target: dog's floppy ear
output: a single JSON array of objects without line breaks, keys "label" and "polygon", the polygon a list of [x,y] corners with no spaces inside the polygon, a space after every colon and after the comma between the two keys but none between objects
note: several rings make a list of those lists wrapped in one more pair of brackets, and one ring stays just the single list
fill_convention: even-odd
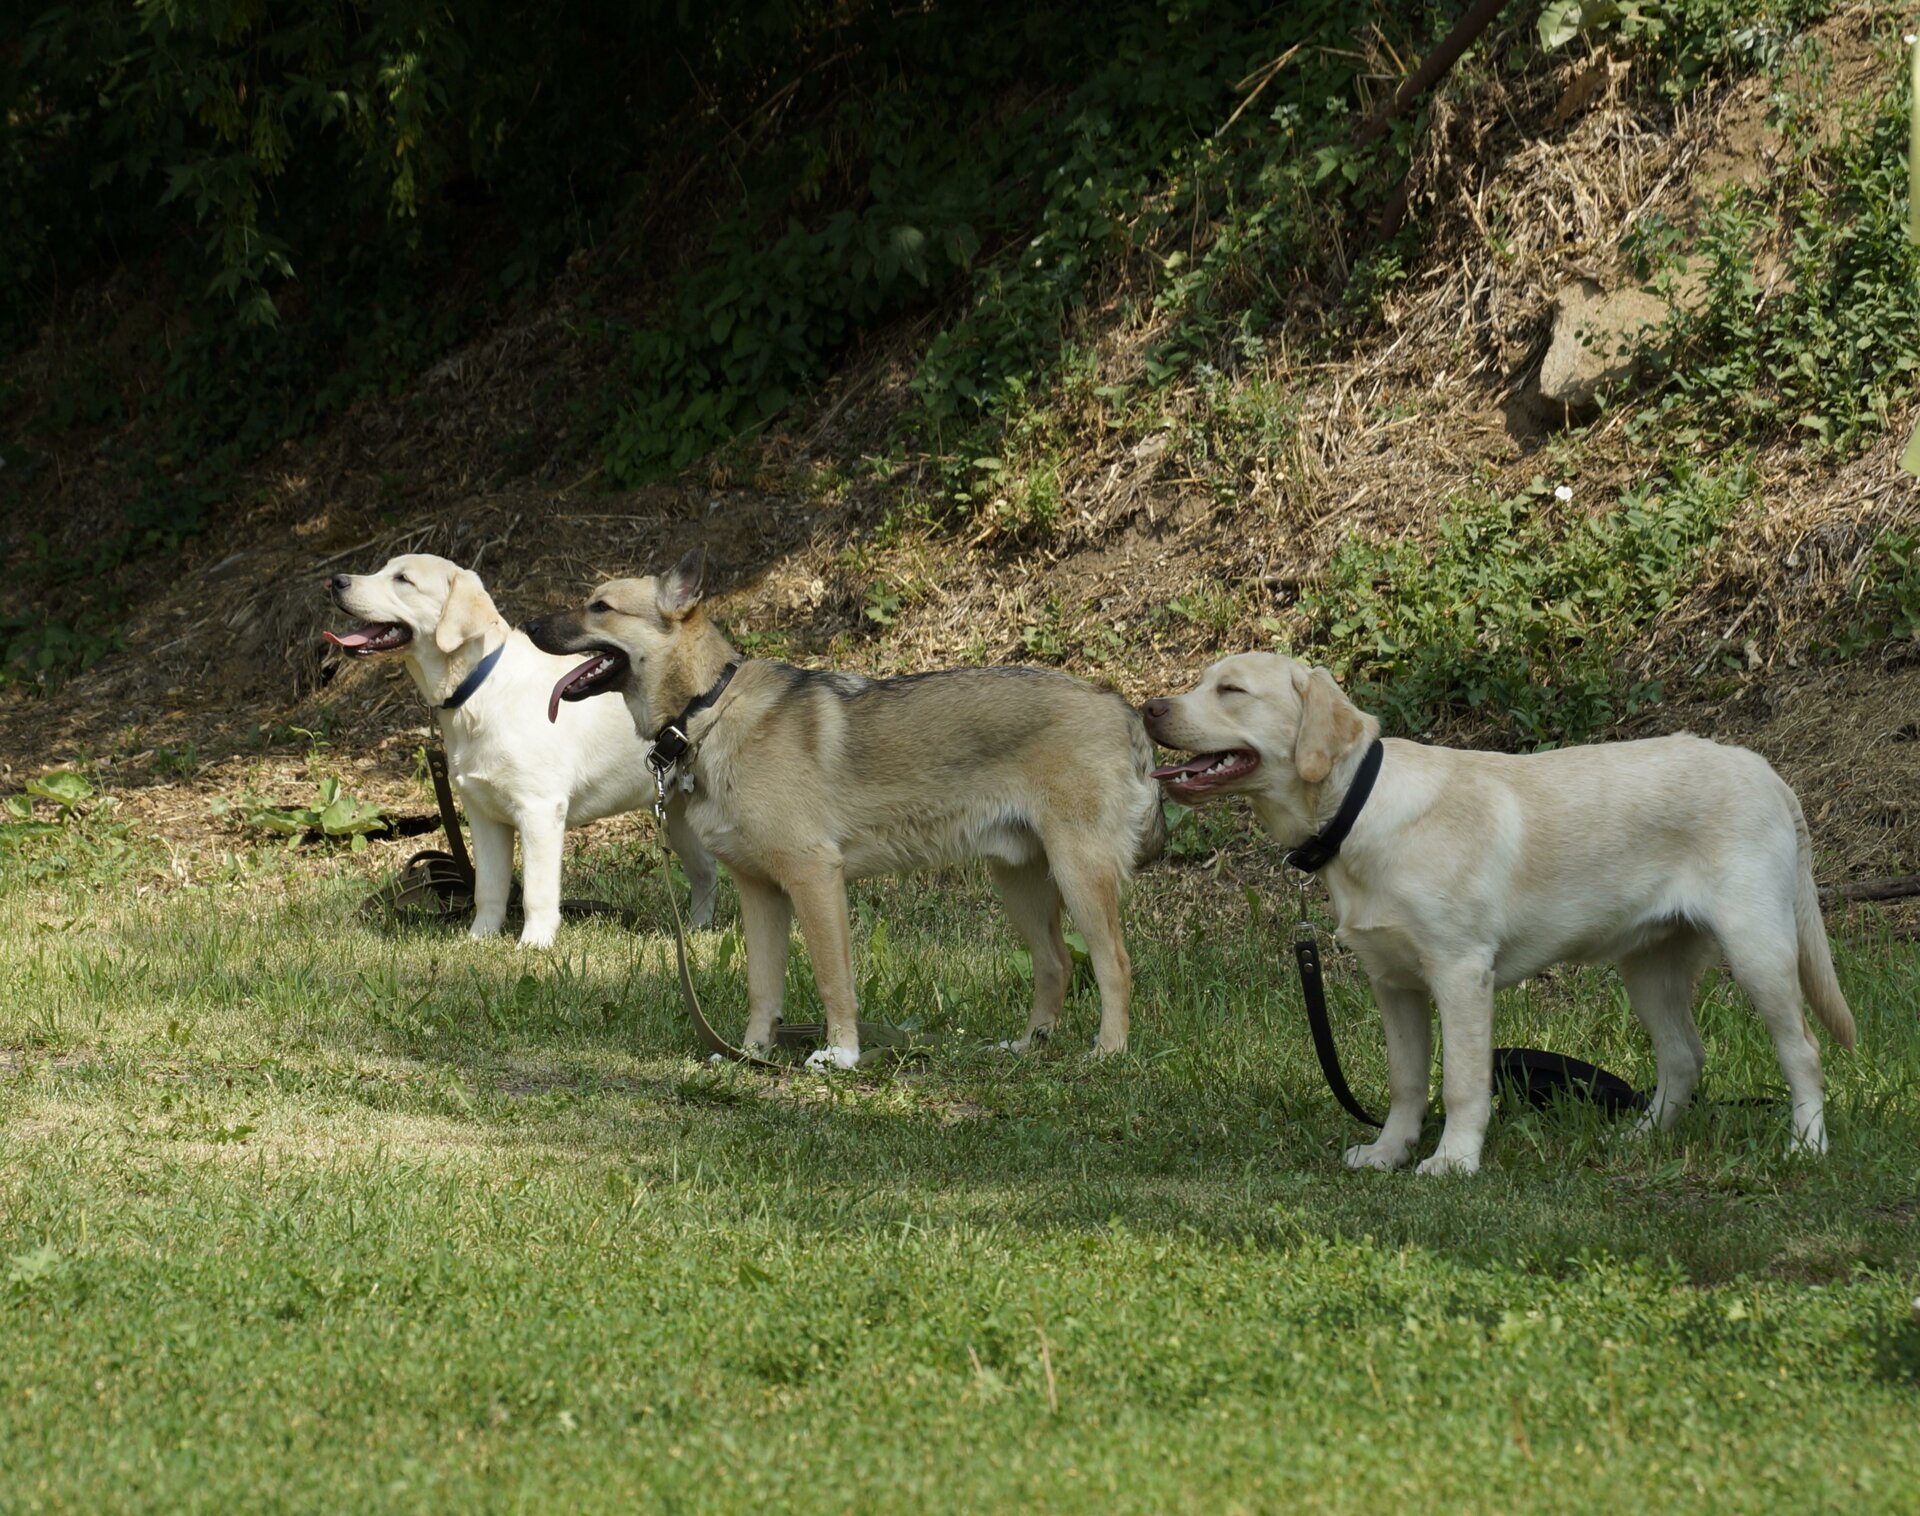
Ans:
[{"label": "dog's floppy ear", "polygon": [[1301,719],[1296,738],[1293,760],[1296,772],[1307,784],[1325,781],[1336,760],[1364,736],[1365,728],[1360,711],[1348,700],[1325,668],[1293,669],[1294,684],[1301,701]]},{"label": "dog's floppy ear", "polygon": [[461,569],[454,575],[434,633],[434,643],[441,653],[450,655],[466,642],[483,634],[497,613],[478,575],[468,569]]},{"label": "dog's floppy ear", "polygon": [[704,567],[704,546],[697,546],[686,553],[672,571],[660,581],[657,592],[657,606],[661,616],[670,621],[684,619],[701,601],[701,584]]}]

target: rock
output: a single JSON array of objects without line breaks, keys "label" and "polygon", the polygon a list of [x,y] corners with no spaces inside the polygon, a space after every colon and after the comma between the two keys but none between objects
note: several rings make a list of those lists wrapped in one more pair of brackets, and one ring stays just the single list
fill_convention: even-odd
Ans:
[{"label": "rock", "polygon": [[1585,414],[1594,410],[1600,388],[1620,386],[1631,379],[1637,365],[1633,350],[1642,334],[1665,323],[1670,313],[1666,302],[1634,286],[1607,293],[1595,280],[1581,278],[1563,287],[1555,297],[1551,341],[1537,380],[1538,401],[1548,413]]}]

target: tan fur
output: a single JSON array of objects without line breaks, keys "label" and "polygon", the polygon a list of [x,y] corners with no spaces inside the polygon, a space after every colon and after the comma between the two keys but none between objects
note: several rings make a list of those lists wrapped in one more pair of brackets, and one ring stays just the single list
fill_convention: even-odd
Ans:
[{"label": "tan fur", "polygon": [[[1322,871],[1340,927],[1368,973],[1385,1023],[1392,1107],[1379,1140],[1348,1150],[1350,1166],[1393,1168],[1409,1159],[1427,1108],[1432,1001],[1441,1021],[1446,1126],[1422,1173],[1477,1169],[1489,1112],[1493,992],[1561,961],[1615,962],[1654,1045],[1659,1078],[1646,1121],[1669,1126],[1693,1094],[1705,1056],[1690,1013],[1698,973],[1722,953],[1768,1027],[1792,1095],[1795,1144],[1820,1152],[1826,1147],[1819,1055],[1802,1018],[1802,992],[1841,1045],[1853,1045],[1854,1022],[1836,981],[1812,878],[1810,845],[1797,797],[1757,754],[1686,735],[1517,755],[1451,750],[1389,739],[1377,783],[1339,855]],[[1280,845],[1295,848],[1334,815],[1379,725],[1341,694],[1328,674],[1276,655],[1248,653],[1213,664],[1193,690],[1143,707],[1149,734],[1168,748],[1226,757],[1218,766],[1175,775],[1172,793],[1191,802],[1244,794]]]},{"label": "tan fur", "polygon": [[[1047,1036],[1058,1019],[1072,965],[1059,926],[1063,904],[1086,938],[1102,997],[1097,1051],[1118,1052],[1128,1037],[1130,970],[1119,923],[1121,890],[1135,862],[1157,854],[1164,834],[1149,745],[1137,715],[1119,699],[1059,673],[1028,669],[966,669],[881,682],[752,659],[742,664],[716,705],[688,721],[689,825],[731,870],[739,886],[748,957],[748,1046],[765,1047],[780,1014],[789,921],[797,915],[826,1011],[829,1045],[819,1060],[844,1066],[858,1057],[856,1014],[845,885],[855,879],[984,857],[1034,960],[1036,989],[1023,1048]],[[628,662],[617,684],[640,732],[652,734],[713,684],[737,654],[707,617],[699,593],[701,558],[696,551],[666,577],[615,581],[598,587],[584,611],[546,618],[530,629],[539,645],[555,651],[617,650]]]}]

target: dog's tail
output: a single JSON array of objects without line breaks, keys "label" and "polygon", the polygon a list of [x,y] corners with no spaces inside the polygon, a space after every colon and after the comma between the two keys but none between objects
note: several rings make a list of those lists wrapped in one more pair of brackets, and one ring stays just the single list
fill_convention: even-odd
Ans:
[{"label": "dog's tail", "polygon": [[1812,852],[1810,836],[1797,798],[1791,799],[1798,847],[1798,863],[1794,907],[1797,941],[1798,972],[1801,988],[1820,1022],[1843,1047],[1852,1048],[1856,1041],[1856,1023],[1837,981],[1812,870]]},{"label": "dog's tail", "polygon": [[1161,858],[1165,850],[1168,834],[1159,785],[1150,775],[1155,763],[1155,749],[1138,711],[1130,709],[1130,736],[1136,772],[1144,788],[1145,795],[1137,821],[1136,844],[1133,865],[1136,869]]}]

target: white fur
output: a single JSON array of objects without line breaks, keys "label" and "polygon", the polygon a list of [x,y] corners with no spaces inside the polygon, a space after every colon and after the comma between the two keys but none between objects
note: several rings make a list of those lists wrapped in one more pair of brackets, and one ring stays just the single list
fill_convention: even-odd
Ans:
[{"label": "white fur", "polygon": [[[1436,1152],[1418,1166],[1423,1175],[1477,1171],[1490,1109],[1493,993],[1561,961],[1615,962],[1654,1047],[1658,1077],[1647,1124],[1669,1127],[1693,1095],[1705,1056],[1690,1013],[1698,973],[1722,953],[1770,1031],[1791,1095],[1795,1146],[1826,1151],[1819,1052],[1803,1021],[1802,992],[1840,1043],[1853,1045],[1854,1023],[1833,976],[1801,809],[1792,791],[1758,754],[1683,735],[1514,756],[1388,740],[1376,786],[1337,858],[1322,870],[1343,939],[1366,967],[1385,1025],[1392,1104],[1381,1136],[1346,1152],[1349,1167],[1393,1169],[1409,1161],[1427,1109],[1433,1003],[1441,1025],[1446,1122]],[[1259,765],[1212,793],[1246,795],[1276,843],[1293,848],[1332,818],[1379,726],[1342,696],[1326,674],[1273,654],[1230,657],[1210,668],[1194,691],[1146,706],[1148,730],[1159,742],[1191,752],[1252,751]]]},{"label": "white fur", "polygon": [[[406,625],[414,637],[399,653],[443,734],[450,778],[467,815],[476,875],[474,938],[496,935],[505,921],[513,875],[514,834],[519,833],[522,856],[524,922],[520,947],[550,947],[559,925],[565,830],[652,804],[656,790],[645,760],[649,750],[620,701],[563,702],[556,723],[547,719],[548,696],[555,682],[580,660],[544,654],[500,616],[476,574],[432,555],[404,555],[370,575],[338,576],[332,583],[335,601],[346,614],[362,621]],[[711,924],[716,884],[715,862],[686,826],[677,804],[669,806],[668,830],[692,885],[691,921],[699,928]],[[484,682],[458,710],[439,709],[470,671],[493,649],[505,650]]]}]

